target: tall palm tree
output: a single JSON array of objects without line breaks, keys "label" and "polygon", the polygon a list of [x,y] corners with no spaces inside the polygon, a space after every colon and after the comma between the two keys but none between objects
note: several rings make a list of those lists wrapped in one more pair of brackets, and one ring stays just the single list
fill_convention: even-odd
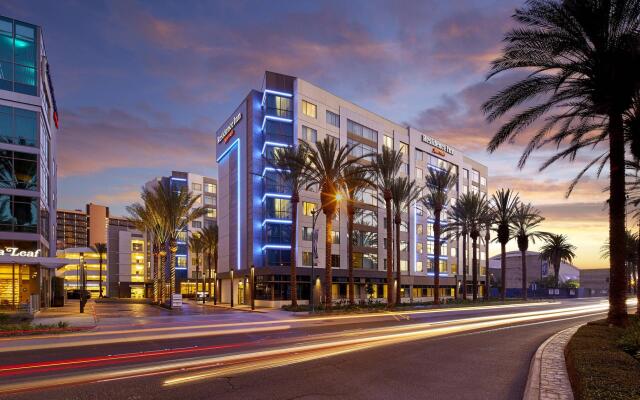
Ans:
[{"label": "tall palm tree", "polygon": [[350,154],[356,145],[338,147],[338,141],[326,138],[322,141],[317,143],[315,149],[305,143],[301,143],[308,155],[307,160],[307,167],[304,174],[308,189],[317,186],[320,191],[320,206],[326,218],[325,229],[325,244],[326,248],[325,261],[325,308],[332,309],[332,224],[336,214],[339,210],[339,200],[346,189],[345,181],[349,178],[351,167],[355,166],[365,157],[370,155],[354,156]]},{"label": "tall palm tree", "polygon": [[155,187],[156,196],[154,196],[157,202],[157,209],[160,210],[161,223],[169,233],[168,242],[170,254],[170,276],[169,297],[171,307],[173,295],[176,289],[176,255],[178,248],[177,243],[180,233],[185,231],[192,221],[206,214],[206,208],[196,205],[201,195],[195,195],[186,189],[176,190],[172,190],[169,185],[160,184]]},{"label": "tall palm tree", "polygon": [[393,261],[392,232],[393,228],[392,223],[392,194],[391,190],[393,182],[397,175],[402,165],[402,153],[396,151],[383,146],[381,153],[377,154],[373,162],[373,167],[376,178],[376,187],[378,192],[382,194],[382,197],[385,203],[386,217],[386,225],[387,247],[386,251],[387,287],[387,303],[390,307],[393,303]]},{"label": "tall palm tree", "polygon": [[[208,278],[208,290],[209,296],[214,300],[214,305],[217,304],[218,293],[216,279],[217,279],[218,265],[218,224],[213,224],[204,227],[201,231],[202,238],[204,243],[203,250],[206,254],[207,258]],[[212,264],[213,266],[213,276],[215,276],[214,283],[214,289],[212,292]]]},{"label": "tall palm tree", "polygon": [[548,234],[536,230],[545,218],[540,215],[540,211],[536,209],[529,203],[520,203],[516,208],[513,219],[511,229],[511,236],[516,238],[519,249],[521,253],[522,271],[522,289],[523,299],[527,301],[527,275],[526,252],[528,250],[529,240],[534,244],[536,238],[543,238]]},{"label": "tall palm tree", "polygon": [[[199,286],[200,268],[201,254],[203,253],[205,244],[202,236],[200,232],[194,232],[188,240],[189,252],[195,256],[196,271],[195,288],[195,298],[197,302],[198,284]],[[204,291],[204,278],[203,280],[203,293]]]},{"label": "tall palm tree", "polygon": [[370,168],[363,166],[352,166],[346,169],[345,189],[345,199],[347,203],[347,219],[348,241],[347,245],[348,251],[348,296],[350,305],[355,305],[355,294],[353,266],[353,243],[355,239],[353,235],[354,229],[353,230],[355,211],[356,211],[355,202],[357,202],[360,194],[366,189],[372,186],[373,182],[370,178]]},{"label": "tall palm tree", "polygon": [[139,231],[146,232],[147,236],[152,243],[152,250],[154,258],[153,268],[154,284],[154,302],[158,303],[162,303],[164,299],[164,272],[166,249],[169,233],[165,225],[162,224],[162,210],[158,209],[159,203],[156,198],[157,192],[143,187],[141,195],[142,203],[135,203],[126,207],[127,210],[130,215],[129,219]]},{"label": "tall palm tree", "polygon": [[485,282],[484,299],[488,301],[489,300],[491,283],[490,280],[490,268],[489,253],[490,233],[493,225],[493,221],[495,217],[491,209],[489,211],[489,217],[485,223],[484,231],[485,233],[484,239],[485,249]]},{"label": "tall palm tree", "polygon": [[290,239],[291,252],[290,259],[290,280],[291,306],[297,306],[297,275],[296,271],[297,229],[297,224],[298,206],[300,199],[300,191],[304,188],[306,181],[305,169],[307,168],[307,148],[303,146],[294,146],[281,149],[274,153],[273,159],[269,161],[274,167],[284,183],[290,187],[291,193],[291,199],[292,219]]},{"label": "tall palm tree", "polygon": [[506,297],[506,245],[512,237],[510,235],[510,228],[516,208],[520,201],[519,194],[509,189],[501,189],[492,194],[492,204],[494,220],[494,229],[497,235],[496,240],[500,243],[501,249],[501,300],[504,301]]},{"label": "tall palm tree", "polygon": [[105,253],[106,255],[107,249],[107,243],[98,242],[96,243],[95,243],[93,248],[99,255],[99,298],[103,298],[102,286],[103,286],[102,282],[103,270],[103,257]]},{"label": "tall palm tree", "polygon": [[[463,235],[468,234],[472,242],[472,297],[475,302],[478,296],[478,271],[477,242],[480,235],[480,232],[490,218],[490,205],[485,194],[476,192],[462,194],[452,208],[451,220],[447,227],[447,230],[455,229],[461,231]],[[466,248],[463,256],[466,260]]]},{"label": "tall palm tree", "polygon": [[559,280],[560,266],[562,262],[571,263],[575,256],[576,247],[574,245],[570,244],[566,235],[550,233],[543,238],[545,242],[540,249],[540,258],[547,260],[553,265],[554,271],[555,288],[559,286]]},{"label": "tall palm tree", "polygon": [[[608,319],[613,325],[625,325],[628,320],[626,308],[626,277],[624,272],[625,202],[625,181],[624,172],[625,150],[624,115],[632,106],[640,81],[637,72],[640,68],[640,0],[603,1],[599,0],[535,0],[527,2],[525,7],[517,10],[513,17],[520,25],[505,35],[506,45],[501,56],[493,62],[489,78],[506,71],[521,70],[526,72],[524,79],[509,86],[491,97],[482,107],[490,123],[508,113],[510,119],[498,131],[488,145],[489,151],[493,152],[506,141],[511,142],[535,121],[541,118],[545,121],[533,136],[522,156],[519,164],[521,168],[532,151],[548,143],[559,146],[566,141],[569,145],[542,165],[542,170],[559,159],[574,159],[579,150],[608,142],[608,148],[590,162],[569,187],[569,193],[585,171],[595,164],[609,164],[609,213],[611,257],[610,262],[610,305]],[[639,140],[637,134],[633,139],[631,149]]]},{"label": "tall palm tree", "polygon": [[401,256],[400,235],[402,220],[402,212],[408,213],[411,204],[416,202],[420,197],[421,191],[417,186],[416,182],[406,177],[398,177],[393,182],[391,188],[392,197],[394,208],[394,220],[396,231],[395,235],[396,261],[396,296],[395,300],[397,305],[401,305]]},{"label": "tall palm tree", "polygon": [[457,183],[457,175],[453,173],[451,167],[446,170],[439,170],[429,169],[429,173],[426,178],[426,187],[427,193],[421,200],[422,204],[433,212],[434,220],[434,304],[440,304],[440,299],[439,295],[440,283],[439,277],[440,275],[441,235],[441,219],[442,211],[447,207],[449,200],[449,191],[454,188]]}]

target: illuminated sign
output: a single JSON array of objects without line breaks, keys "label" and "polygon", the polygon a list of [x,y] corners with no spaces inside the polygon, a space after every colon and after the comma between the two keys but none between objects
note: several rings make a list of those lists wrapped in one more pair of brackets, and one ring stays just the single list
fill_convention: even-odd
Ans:
[{"label": "illuminated sign", "polygon": [[229,140],[235,133],[234,127],[238,124],[242,117],[242,113],[238,113],[232,120],[229,124],[222,132],[217,138],[217,143],[219,144],[223,142],[223,140],[226,144]]},{"label": "illuminated sign", "polygon": [[59,122],[57,110],[57,105],[56,103],[54,89],[52,84],[50,74],[49,65],[47,62],[46,68],[46,72],[47,80],[50,91],[53,108],[53,115],[54,121],[56,128],[59,128]]},{"label": "illuminated sign", "polygon": [[[446,154],[442,154],[445,152],[451,155],[453,155],[453,149],[447,145],[444,144],[438,141],[437,140],[426,135],[422,135],[422,141],[432,146],[433,146],[433,152],[440,155],[444,156]],[[436,152],[439,150],[441,152]]]},{"label": "illuminated sign", "polygon": [[435,147],[432,148],[432,153],[442,156],[446,156],[445,152]]},{"label": "illuminated sign", "polygon": [[14,247],[7,247],[4,249],[0,249],[0,256],[8,255],[9,256],[33,257],[39,257],[40,255],[40,251],[42,250],[28,251],[22,251],[18,248]]}]

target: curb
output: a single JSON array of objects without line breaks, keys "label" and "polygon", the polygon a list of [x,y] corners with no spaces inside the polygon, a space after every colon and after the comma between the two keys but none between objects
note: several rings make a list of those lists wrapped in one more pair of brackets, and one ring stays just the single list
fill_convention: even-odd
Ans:
[{"label": "curb", "polygon": [[573,335],[579,328],[586,324],[580,324],[557,333],[547,339],[537,350],[531,360],[529,372],[524,394],[523,400],[544,400],[548,399],[569,400],[573,400],[574,398],[566,367],[564,353],[564,348]]}]

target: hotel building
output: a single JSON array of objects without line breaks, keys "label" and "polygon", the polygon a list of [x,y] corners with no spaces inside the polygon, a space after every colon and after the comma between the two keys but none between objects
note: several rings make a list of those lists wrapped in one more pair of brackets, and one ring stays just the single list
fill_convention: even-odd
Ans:
[{"label": "hotel building", "polygon": [[55,216],[57,183],[56,148],[58,125],[58,115],[48,60],[46,55],[42,29],[35,25],[0,16],[0,158],[0,251],[0,308],[34,311],[51,305],[53,296],[55,268],[65,263],[55,258],[56,246]]},{"label": "hotel building", "polygon": [[[194,232],[198,232],[203,228],[216,223],[218,210],[217,193],[217,179],[183,171],[172,171],[171,175],[157,178],[146,183],[145,188],[150,189],[160,184],[168,185],[173,191],[188,190],[195,195],[200,195],[198,206],[206,207],[207,211],[205,215],[195,220],[178,235],[178,250],[176,256],[176,279],[179,293],[190,296],[195,290],[196,268],[195,257],[190,256],[189,251],[188,240]],[[152,249],[148,248],[147,254],[150,264],[154,262],[151,253]],[[204,262],[200,259],[200,274],[198,279],[202,279]],[[167,257],[166,271],[168,276],[169,257]],[[149,269],[153,271],[152,264]]]},{"label": "hotel building", "polygon": [[[256,304],[273,305],[287,304],[290,298],[289,278],[290,268],[290,236],[292,232],[289,188],[283,184],[265,159],[271,158],[275,149],[305,141],[311,144],[328,137],[343,145],[355,145],[353,156],[380,152],[385,145],[402,153],[403,161],[400,176],[408,176],[423,186],[429,169],[443,169],[451,167],[458,173],[458,185],[451,194],[454,198],[467,191],[487,192],[487,167],[471,159],[457,149],[442,142],[433,134],[391,121],[299,78],[266,71],[261,90],[251,90],[216,132],[219,193],[219,286],[223,302],[243,303],[249,300],[248,280],[251,265],[256,267]],[[311,275],[312,253],[312,211],[319,208],[319,193],[303,190],[298,211],[298,226],[293,231],[297,236],[297,258],[298,294],[303,303],[310,298],[310,283],[314,280],[316,288],[322,287],[317,279],[324,279],[325,251],[331,251],[334,267],[332,288],[335,299],[345,298],[347,291],[347,229],[346,204],[341,204],[339,214],[334,222],[333,244],[327,250],[322,238],[317,245],[318,255],[313,280]],[[370,298],[384,300],[386,289],[386,240],[384,204],[378,204],[376,193],[370,190],[360,196],[356,205],[353,240],[356,295],[361,301]],[[428,300],[433,297],[433,220],[429,210],[417,204],[404,216],[401,231],[401,263],[403,299]],[[441,269],[441,290],[443,296],[454,296],[462,281],[461,241],[452,240],[442,245]],[[323,238],[325,218],[321,213],[315,225]],[[481,249],[480,257],[483,261],[485,256]],[[313,296],[320,296],[316,289]]]}]

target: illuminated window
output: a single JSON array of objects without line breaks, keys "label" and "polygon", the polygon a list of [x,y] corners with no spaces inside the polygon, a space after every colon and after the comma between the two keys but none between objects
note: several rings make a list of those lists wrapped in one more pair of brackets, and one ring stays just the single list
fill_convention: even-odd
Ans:
[{"label": "illuminated window", "polygon": [[477,183],[479,182],[479,172],[476,170],[472,170],[471,178],[472,182]]},{"label": "illuminated window", "polygon": [[386,135],[384,135],[383,140],[383,145],[389,149],[393,149],[393,138],[390,137]]},{"label": "illuminated window", "polygon": [[480,185],[482,186],[486,186],[486,178],[483,176],[481,176],[480,179]]},{"label": "illuminated window", "polygon": [[400,251],[402,252],[406,252],[408,249],[408,245],[407,241],[401,240],[400,243]]},{"label": "illuminated window", "polygon": [[177,235],[177,241],[180,242],[186,242],[187,240],[187,232],[185,231],[179,231]]},{"label": "illuminated window", "polygon": [[210,218],[216,218],[217,216],[217,210],[214,208],[207,208],[206,211],[206,216]]},{"label": "illuminated window", "polygon": [[457,255],[457,251],[456,247],[453,247],[452,245],[451,250],[451,255],[452,257],[456,257]]},{"label": "illuminated window", "polygon": [[304,251],[302,254],[302,265],[305,266],[311,266],[312,264],[312,252],[310,252]]},{"label": "illuminated window", "polygon": [[418,254],[422,254],[423,252],[423,244],[421,243],[416,243],[416,251]]},{"label": "illuminated window", "polygon": [[312,239],[312,228],[310,227],[303,227],[302,234],[302,240],[309,241],[313,240]]},{"label": "illuminated window", "polygon": [[403,155],[401,156],[407,156],[408,154],[408,146],[406,143],[402,142],[401,141],[399,147],[398,151]]},{"label": "illuminated window", "polygon": [[302,110],[303,114],[312,118],[317,118],[317,108],[315,104],[302,100]]},{"label": "illuminated window", "polygon": [[458,272],[457,264],[456,263],[452,263],[451,266],[451,273],[453,274],[457,274]]},{"label": "illuminated window", "polygon": [[423,234],[423,225],[421,224],[417,224],[416,227],[416,234],[421,235]]},{"label": "illuminated window", "polygon": [[335,244],[339,244],[340,242],[340,232],[338,231],[332,231],[331,235],[332,243]]},{"label": "illuminated window", "polygon": [[426,242],[427,246],[427,254],[432,255],[434,254],[434,242],[430,241],[428,241]]},{"label": "illuminated window", "polygon": [[205,183],[204,186],[204,188],[205,192],[210,193],[214,193],[214,195],[217,191],[217,189],[216,184],[209,183]]},{"label": "illuminated window", "polygon": [[418,272],[422,272],[423,270],[423,262],[421,261],[417,261],[416,264],[416,271]]},{"label": "illuminated window", "polygon": [[176,265],[179,267],[186,267],[187,265],[187,258],[183,256],[177,256],[176,259]]},{"label": "illuminated window", "polygon": [[303,215],[306,216],[312,216],[312,212],[316,210],[316,204],[312,202],[305,202],[307,201],[303,202]]},{"label": "illuminated window", "polygon": [[400,270],[404,272],[408,271],[408,261],[406,260],[401,260],[400,263]]}]

